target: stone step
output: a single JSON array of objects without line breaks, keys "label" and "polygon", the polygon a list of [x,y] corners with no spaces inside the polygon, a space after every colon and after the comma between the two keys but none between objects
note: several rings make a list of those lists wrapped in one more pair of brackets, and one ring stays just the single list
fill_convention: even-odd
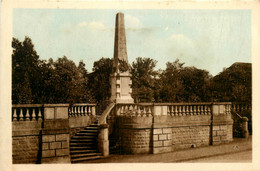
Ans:
[{"label": "stone step", "polygon": [[97,139],[71,139],[70,143],[71,141],[71,143],[80,142],[80,143],[83,142],[97,142]]},{"label": "stone step", "polygon": [[97,136],[97,132],[79,132],[78,134],[77,132],[75,136]]},{"label": "stone step", "polygon": [[97,139],[97,136],[92,135],[94,136],[89,135],[81,136],[75,135],[77,136],[74,136],[70,139]]},{"label": "stone step", "polygon": [[96,152],[97,148],[96,147],[90,146],[70,146],[70,151],[79,150],[95,150]]},{"label": "stone step", "polygon": [[81,130],[80,133],[98,133],[98,130],[84,129],[85,130]]},{"label": "stone step", "polygon": [[90,146],[94,147],[98,145],[97,144],[96,142],[86,142],[88,143],[84,142],[81,143],[77,142],[70,142],[70,147],[71,147],[75,146],[73,147],[78,146]]},{"label": "stone step", "polygon": [[82,149],[84,150],[78,149],[70,149],[70,154],[74,154],[85,153],[97,153],[98,152],[97,149],[93,150],[95,149],[91,150],[86,150]]},{"label": "stone step", "polygon": [[75,154],[71,155],[71,159],[76,158],[82,157],[95,156],[101,156],[101,153],[83,153],[81,154]]},{"label": "stone step", "polygon": [[72,163],[79,162],[87,161],[92,160],[101,159],[106,157],[103,156],[90,156],[92,157],[88,157],[76,158],[71,159],[71,161]]},{"label": "stone step", "polygon": [[87,127],[83,129],[85,130],[98,130],[99,128],[100,127],[96,127],[92,126],[94,127]]}]

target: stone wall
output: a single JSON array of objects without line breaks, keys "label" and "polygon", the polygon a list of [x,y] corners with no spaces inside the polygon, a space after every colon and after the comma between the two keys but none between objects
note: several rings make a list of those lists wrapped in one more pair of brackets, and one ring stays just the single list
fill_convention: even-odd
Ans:
[{"label": "stone wall", "polygon": [[125,154],[154,153],[152,154],[169,152],[181,149],[190,148],[194,148],[202,146],[212,145],[229,142],[233,140],[232,131],[233,120],[231,118],[230,107],[230,103],[218,103],[216,104],[206,103],[197,105],[196,107],[192,106],[194,104],[182,105],[185,107],[170,107],[165,104],[160,104],[158,105],[154,104],[149,107],[141,107],[133,105],[129,105],[117,110],[117,129],[119,130],[117,136],[120,137],[121,153]]},{"label": "stone wall", "polygon": [[40,135],[42,123],[41,121],[26,121],[24,122],[13,122],[12,127],[12,150],[13,162],[14,164],[27,163],[34,163],[32,164],[40,163],[41,157],[40,148],[41,150],[41,135]]},{"label": "stone wall", "polygon": [[14,164],[26,163],[30,163],[34,164],[39,163],[70,163],[70,152],[69,147],[70,135],[77,131],[77,129],[83,128],[89,125],[94,121],[95,117],[95,106],[92,104],[78,104],[76,110],[72,108],[73,110],[70,109],[68,104],[46,104],[42,105],[34,104],[28,105],[13,105],[12,114],[12,156]]},{"label": "stone wall", "polygon": [[120,143],[120,149],[121,153],[126,154],[134,154],[147,153],[151,153],[152,151],[152,128],[151,130],[152,122],[152,117],[127,117],[122,116],[117,118],[117,126],[118,132],[116,136],[120,138],[118,140]]},{"label": "stone wall", "polygon": [[70,117],[69,120],[70,133],[70,137],[71,137],[81,130],[85,128],[85,127],[90,125],[91,124],[96,120],[94,116],[90,115],[92,116],[86,116]]}]

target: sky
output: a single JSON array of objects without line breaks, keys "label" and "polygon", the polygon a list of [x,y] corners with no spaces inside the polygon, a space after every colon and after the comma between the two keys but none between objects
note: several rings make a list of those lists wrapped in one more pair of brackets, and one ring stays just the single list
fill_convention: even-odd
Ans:
[{"label": "sky", "polygon": [[[148,57],[157,60],[157,64],[156,69],[166,69],[166,62],[173,62],[178,59],[187,66],[194,66],[200,69],[204,69],[214,76],[231,65],[236,62],[251,62],[251,14],[250,10],[168,10],[143,10],[120,10],[125,16],[125,21],[128,59],[130,64],[138,57]],[[113,58],[115,23],[115,18],[116,14],[119,10],[111,9],[26,9],[14,9],[13,16],[13,37],[17,38],[22,42],[27,35],[31,38],[37,52],[41,59],[47,59],[52,58],[55,60],[59,57],[66,56],[77,64],[81,59],[86,65],[86,69],[90,72],[92,71],[93,63],[103,57]]]}]

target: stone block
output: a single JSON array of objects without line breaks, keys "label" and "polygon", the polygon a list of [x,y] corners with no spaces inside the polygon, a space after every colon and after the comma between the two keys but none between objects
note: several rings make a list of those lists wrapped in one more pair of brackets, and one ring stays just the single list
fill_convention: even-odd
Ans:
[{"label": "stone block", "polygon": [[227,125],[220,125],[220,130],[226,130],[227,129]]},{"label": "stone block", "polygon": [[154,129],[153,132],[153,134],[162,134],[162,129]]},{"label": "stone block", "polygon": [[172,134],[167,134],[167,139],[170,140],[172,139]]},{"label": "stone block", "polygon": [[158,135],[153,135],[153,141],[158,141],[159,139],[158,140]]},{"label": "stone block", "polygon": [[163,132],[164,134],[167,133],[172,133],[172,129],[170,128],[163,128]]},{"label": "stone block", "polygon": [[69,142],[62,142],[62,148],[68,148],[69,146]]},{"label": "stone block", "polygon": [[50,145],[50,149],[57,149],[61,148],[61,142],[51,142]]},{"label": "stone block", "polygon": [[57,107],[56,110],[55,119],[68,119],[68,107]]},{"label": "stone block", "polygon": [[69,155],[69,150],[67,149],[56,149],[56,156],[64,156]]},{"label": "stone block", "polygon": [[44,108],[44,119],[47,120],[51,120],[49,119],[53,120],[55,117],[55,108],[53,107],[51,108]]},{"label": "stone block", "polygon": [[215,136],[214,138],[213,136],[213,141],[220,141],[220,136]]},{"label": "stone block", "polygon": [[69,137],[69,134],[57,134],[56,137],[56,141],[67,141]]},{"label": "stone block", "polygon": [[48,150],[49,148],[49,143],[42,143],[42,149],[44,150]]},{"label": "stone block", "polygon": [[167,141],[163,141],[163,146],[171,146],[172,145],[172,141],[170,140],[165,140]]},{"label": "stone block", "polygon": [[162,141],[154,141],[153,143],[154,147],[161,147],[162,145]]},{"label": "stone block", "polygon": [[42,142],[54,142],[55,140],[55,135],[42,135]]},{"label": "stone block", "polygon": [[47,151],[42,151],[42,157],[54,157],[55,155],[55,150],[45,150]]},{"label": "stone block", "polygon": [[215,130],[219,130],[220,128],[218,125],[217,126],[213,126],[213,132]]},{"label": "stone block", "polygon": [[167,139],[167,135],[166,134],[162,134],[160,135],[159,136],[159,140],[166,140]]},{"label": "stone block", "polygon": [[220,135],[224,135],[224,131],[220,130],[218,131],[217,132],[218,137]]}]

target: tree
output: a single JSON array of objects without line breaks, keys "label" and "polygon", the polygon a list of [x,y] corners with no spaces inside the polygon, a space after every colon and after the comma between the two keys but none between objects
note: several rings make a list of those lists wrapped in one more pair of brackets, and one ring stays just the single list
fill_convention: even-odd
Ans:
[{"label": "tree", "polygon": [[25,37],[25,41],[21,42],[17,39],[13,38],[12,47],[14,48],[12,58],[12,97],[13,103],[68,103],[89,102],[93,102],[93,98],[91,93],[87,86],[87,71],[85,68],[85,64],[80,60],[78,67],[74,62],[70,60],[65,56],[61,58],[58,58],[55,62],[50,58],[48,62],[44,60],[40,60],[39,57],[34,49],[34,45],[29,37]]},{"label": "tree", "polygon": [[218,101],[223,101],[240,102],[251,103],[252,93],[252,65],[249,63],[239,63],[237,62],[232,65],[211,79],[211,90],[214,98]]},{"label": "tree", "polygon": [[208,87],[210,76],[208,72],[204,70],[198,69],[194,67],[183,67],[184,63],[180,63],[178,59],[171,63],[169,61],[166,68],[162,73],[160,78],[161,86],[160,96],[163,102],[193,102],[208,101],[209,98]]},{"label": "tree", "polygon": [[88,81],[87,85],[93,94],[94,97],[97,102],[101,102],[101,101],[109,99],[111,95],[110,88],[110,74],[112,73],[113,69],[113,60],[109,58],[102,58],[99,60],[94,62],[93,69],[92,68],[93,72],[89,74],[88,73],[87,79],[88,77]]},{"label": "tree", "polygon": [[136,101],[149,102],[154,101],[155,85],[155,80],[158,75],[158,73],[159,72],[155,71],[155,68],[157,61],[154,60],[150,58],[145,58],[139,57],[132,63],[132,67],[131,71],[132,77],[131,76],[132,82],[132,87],[133,91],[132,96]]},{"label": "tree", "polygon": [[38,66],[39,62],[39,57],[37,53],[34,49],[34,45],[29,37],[25,37],[24,41],[22,42],[15,38],[13,38],[12,45],[13,49],[12,60],[12,97],[13,103],[33,103],[35,102],[35,98],[38,96],[36,92],[37,90],[37,83],[39,80],[38,76],[39,74]]}]

